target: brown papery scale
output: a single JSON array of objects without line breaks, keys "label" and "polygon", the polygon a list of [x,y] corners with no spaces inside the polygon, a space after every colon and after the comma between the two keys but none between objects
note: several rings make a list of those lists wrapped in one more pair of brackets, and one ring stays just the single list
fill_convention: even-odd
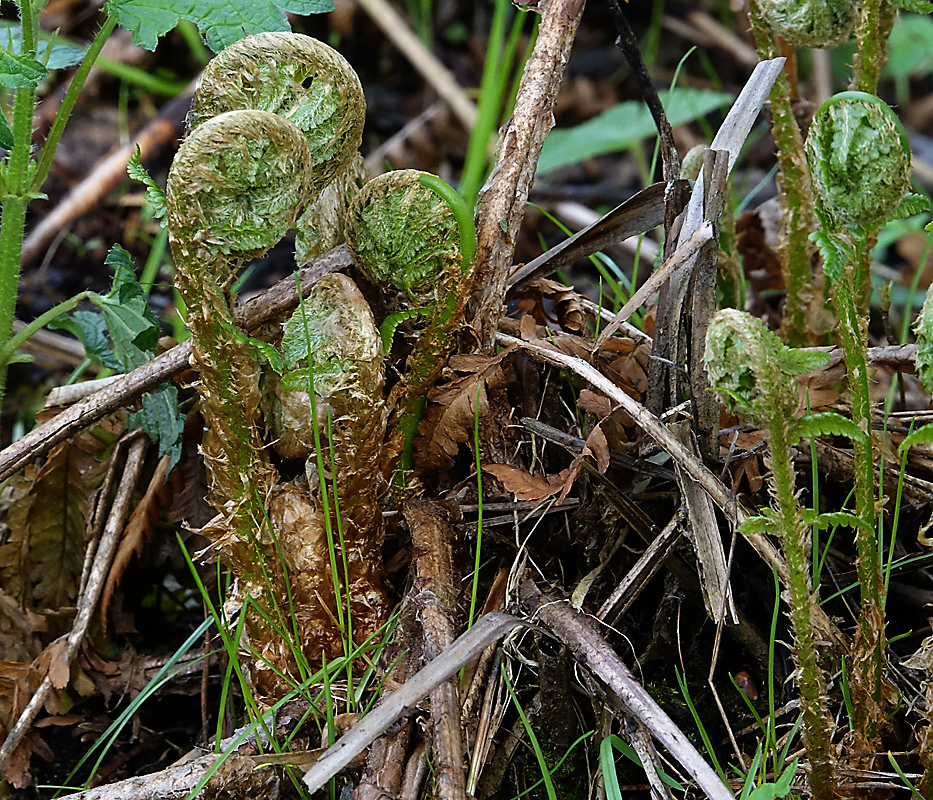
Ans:
[{"label": "brown papery scale", "polygon": [[[318,641],[330,658],[341,654],[341,633],[332,622],[344,616],[353,621],[353,639],[360,644],[385,621],[387,608],[382,567],[382,515],[377,500],[381,485],[380,456],[386,429],[382,343],[370,309],[352,280],[343,274],[325,275],[285,325],[280,347],[287,369],[282,376],[269,375],[266,393],[267,420],[276,450],[284,456],[306,458],[305,476],[275,489],[269,511],[287,562],[294,602],[307,613],[298,619],[302,641]],[[336,556],[338,599],[332,578],[325,515],[330,514],[331,537]]]}]

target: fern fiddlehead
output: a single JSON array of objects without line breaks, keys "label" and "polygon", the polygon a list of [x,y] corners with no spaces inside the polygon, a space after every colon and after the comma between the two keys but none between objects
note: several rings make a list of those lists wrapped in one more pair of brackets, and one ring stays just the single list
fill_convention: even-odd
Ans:
[{"label": "fern fiddlehead", "polygon": [[[262,610],[247,615],[247,631],[258,658],[255,683],[261,692],[279,694],[283,677],[294,671],[295,646],[315,648],[314,660],[327,641],[307,640],[306,634],[334,611],[312,595],[301,576],[321,551],[296,536],[295,526],[303,523],[313,529],[326,514],[305,489],[293,494],[289,512],[280,512],[286,490],[275,487],[279,476],[265,448],[260,428],[260,375],[254,343],[235,327],[230,285],[237,269],[278,242],[308,204],[357,156],[364,109],[358,78],[340,56],[314,40],[291,34],[261,34],[229,47],[208,68],[194,98],[189,123],[192,129],[174,160],[167,186],[168,228],[176,263],[176,282],[189,310],[188,323],[194,339],[194,358],[200,373],[201,408],[207,424],[203,448],[210,475],[210,500],[221,516],[214,526],[214,550],[224,556],[245,591]],[[295,591],[310,603],[296,610],[290,580],[296,578]]]},{"label": "fern fiddlehead", "polygon": [[803,734],[811,766],[810,787],[816,800],[830,800],[834,795],[836,765],[831,743],[831,734],[834,727],[827,705],[826,679],[820,666],[816,640],[810,621],[811,604],[815,602],[810,574],[811,535],[796,495],[794,468],[790,449],[799,442],[800,432],[795,415],[798,404],[798,392],[794,377],[816,368],[827,359],[823,353],[803,353],[789,349],[758,320],[741,311],[725,308],[714,317],[707,332],[705,360],[713,389],[719,392],[730,410],[768,430],[770,445],[772,509],[761,517],[752,518],[745,524],[756,532],[780,535],[788,567],[788,591],[801,705],[804,718]]},{"label": "fern fiddlehead", "polygon": [[845,92],[826,100],[815,116],[805,145],[817,201],[816,213],[821,229],[812,236],[820,247],[829,293],[838,320],[837,335],[844,355],[852,405],[852,419],[866,435],[853,442],[855,482],[855,514],[862,523],[854,529],[858,554],[856,563],[861,595],[861,611],[852,662],[853,724],[862,749],[874,749],[884,720],[882,697],[885,640],[883,607],[884,591],[876,530],[874,453],[870,436],[872,407],[867,361],[869,300],[871,292],[870,255],[880,224],[921,210],[920,198],[908,194],[911,156],[905,132],[891,109],[878,97],[861,92]]},{"label": "fern fiddlehead", "polygon": [[453,346],[453,332],[459,324],[467,295],[476,246],[472,213],[460,195],[436,176],[413,170],[403,170],[385,174],[365,185],[348,209],[347,244],[357,264],[371,282],[387,293],[396,294],[389,311],[397,311],[388,320],[396,326],[403,317],[412,318],[409,309],[419,309],[422,323],[417,343],[406,364],[405,379],[396,389],[390,404],[395,407],[393,428],[394,448],[401,452],[401,467],[403,471],[410,467],[414,437],[425,405],[427,391],[435,380]]}]

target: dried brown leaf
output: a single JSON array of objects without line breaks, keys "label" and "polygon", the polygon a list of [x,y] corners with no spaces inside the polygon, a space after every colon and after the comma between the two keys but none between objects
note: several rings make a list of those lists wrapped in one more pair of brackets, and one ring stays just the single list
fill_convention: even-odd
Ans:
[{"label": "dried brown leaf", "polygon": [[[88,502],[92,492],[99,485],[107,465],[101,458],[105,451],[103,444],[88,433],[70,442],[64,442],[53,449],[29,488],[29,498],[23,498],[21,508],[11,509],[11,534],[7,544],[0,548],[0,566],[3,570],[4,588],[27,605],[39,605],[55,609],[74,603],[85,552],[85,524]],[[9,574],[14,565],[21,571],[19,577]]]},{"label": "dried brown leaf", "polygon": [[594,414],[601,420],[606,418],[612,413],[613,407],[612,402],[606,397],[589,389],[582,389],[578,396],[577,405],[580,409]]},{"label": "dried brown leaf", "polygon": [[567,470],[555,476],[535,476],[523,469],[503,464],[490,464],[483,466],[483,470],[497,478],[507,491],[513,492],[519,501],[536,501],[545,499],[559,493],[564,487]]},{"label": "dried brown leaf", "polygon": [[454,356],[450,359],[448,373],[452,370],[467,373],[437,386],[428,394],[428,407],[419,429],[422,440],[416,446],[416,461],[420,467],[446,467],[451,464],[461,445],[472,440],[477,412],[482,419],[489,409],[489,392],[498,390],[506,385],[507,379],[501,367],[503,360],[512,352],[510,347],[493,357],[480,355]]}]

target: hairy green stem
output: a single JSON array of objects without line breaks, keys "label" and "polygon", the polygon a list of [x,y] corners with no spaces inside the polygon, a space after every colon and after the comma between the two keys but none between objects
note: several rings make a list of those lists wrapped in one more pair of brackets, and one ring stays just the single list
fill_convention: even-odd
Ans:
[{"label": "hairy green stem", "polygon": [[798,680],[804,724],[802,730],[811,766],[809,782],[815,800],[831,800],[835,795],[836,773],[831,741],[834,725],[828,710],[825,678],[819,661],[811,618],[814,601],[811,578],[811,531],[803,521],[795,493],[795,473],[791,459],[791,446],[797,444],[788,437],[789,427],[788,420],[782,416],[773,419],[769,425],[773,491],[780,527],[783,532],[783,548],[788,567],[789,614],[794,633],[795,657],[799,667]]},{"label": "hairy green stem", "polygon": [[16,352],[30,337],[47,325],[53,322],[64,314],[72,310],[92,294],[86,290],[56,305],[31,321],[9,338],[0,348],[0,365],[4,366],[8,365]]},{"label": "hairy green stem", "polygon": [[857,261],[848,269],[844,269],[837,280],[831,282],[831,294],[838,321],[837,334],[846,365],[852,406],[852,419],[867,435],[866,439],[853,442],[853,461],[855,484],[855,514],[866,524],[855,528],[857,555],[856,566],[861,596],[861,607],[853,657],[850,664],[854,719],[853,727],[862,739],[862,746],[872,747],[877,740],[884,718],[881,693],[886,640],[883,620],[884,592],[876,530],[874,453],[871,435],[871,415],[872,407],[865,354],[867,350],[867,306],[870,283],[867,269],[859,267],[871,249],[863,236],[856,245]]},{"label": "hairy green stem", "polygon": [[[11,335],[18,293],[21,256],[27,205],[34,196],[31,172],[32,129],[36,98],[36,88],[31,86],[17,89],[15,95],[12,126],[13,146],[3,170],[2,205],[2,219],[0,223],[0,342],[7,342]],[[22,26],[22,54],[34,53],[37,41],[38,21],[31,0],[22,0],[19,4]],[[7,363],[0,365],[0,409],[5,395]]]},{"label": "hairy green stem", "polygon": [[888,42],[896,14],[895,5],[889,0],[862,0],[858,5],[858,17],[855,31],[856,47],[852,88],[872,94],[876,92],[880,74],[887,60]]},{"label": "hairy green stem", "polygon": [[732,411],[768,430],[770,444],[772,510],[743,524],[743,531],[755,530],[781,536],[787,564],[787,588],[794,642],[794,656],[798,666],[797,679],[804,719],[803,736],[811,765],[810,782],[813,796],[819,800],[831,800],[834,794],[836,768],[831,742],[833,726],[827,707],[826,681],[820,665],[812,619],[816,606],[811,577],[811,532],[798,503],[792,454],[803,430],[794,416],[798,401],[797,387],[794,377],[812,370],[822,361],[816,353],[803,354],[788,348],[758,320],[743,312],[726,308],[715,316],[708,328],[705,359],[713,388],[719,392]]},{"label": "hairy green stem", "polygon": [[[791,83],[786,70],[795,68],[791,58],[777,78],[770,94],[772,133],[777,149],[779,195],[782,211],[779,255],[786,292],[783,313],[782,334],[790,346],[803,346],[810,344],[807,323],[809,312],[814,303],[811,267],[814,247],[809,238],[815,224],[813,212],[814,201],[809,171],[804,153],[802,136],[793,111]],[[749,9],[753,32],[759,54],[764,59],[776,57],[779,53],[773,36],[763,22],[758,0],[750,0]]]}]

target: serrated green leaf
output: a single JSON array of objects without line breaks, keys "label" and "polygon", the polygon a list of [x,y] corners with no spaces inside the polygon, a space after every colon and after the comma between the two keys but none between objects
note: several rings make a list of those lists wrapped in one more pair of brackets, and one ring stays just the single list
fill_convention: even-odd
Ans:
[{"label": "serrated green leaf", "polygon": [[928,0],[896,0],[896,4],[907,11],[919,14],[928,14],[933,12],[933,4]]},{"label": "serrated green leaf", "polygon": [[286,31],[290,29],[285,13],[307,15],[332,11],[334,7],[330,0],[108,0],[107,11],[114,16],[119,24],[131,32],[134,43],[149,50],[154,50],[160,37],[175,27],[181,19],[185,19],[197,25],[210,48],[217,52],[248,35],[268,31]]},{"label": "serrated green leaf", "polygon": [[837,527],[847,527],[852,528],[859,527],[871,531],[872,527],[864,520],[851,513],[845,512],[828,512],[817,515],[812,523],[813,527],[820,529],[825,529]]},{"label": "serrated green leaf", "polygon": [[101,310],[113,343],[113,352],[122,369],[127,372],[144,364],[153,357],[159,336],[158,323],[149,305],[147,297],[137,279],[129,253],[120,246],[114,244],[104,263],[114,269],[113,287],[106,297],[92,292],[90,299]]},{"label": "serrated green leaf", "polygon": [[[642,140],[656,135],[655,124],[645,104],[639,101],[626,101],[610,108],[596,117],[573,128],[552,130],[544,144],[537,169],[539,175],[557,168],[600,155],[622,151]],[[671,125],[680,125],[697,119],[732,102],[734,96],[726,93],[690,88],[680,88],[673,91],[663,91],[659,93]]]},{"label": "serrated green leaf", "polygon": [[893,211],[887,221],[889,222],[905,218],[930,210],[930,202],[928,198],[923,195],[915,193],[908,193],[901,201],[897,208]]},{"label": "serrated green leaf", "polygon": [[49,324],[49,328],[65,330],[73,334],[82,344],[88,357],[106,367],[117,370],[121,370],[121,365],[116,359],[110,347],[105,320],[101,313],[78,310]]},{"label": "serrated green leaf", "polygon": [[933,424],[928,424],[911,432],[900,444],[898,450],[901,454],[913,446],[920,444],[929,444],[933,443]]},{"label": "serrated green leaf", "polygon": [[781,531],[773,514],[770,509],[766,509],[763,515],[750,517],[741,523],[738,529],[741,534],[746,535],[780,535]]},{"label": "serrated green leaf", "polygon": [[869,437],[860,427],[851,420],[835,412],[825,412],[803,416],[794,422],[791,431],[799,439],[823,436],[844,436],[853,441],[866,441]]},{"label": "serrated green leaf", "polygon": [[0,48],[0,86],[13,89],[35,87],[48,73],[47,68],[33,57],[34,54],[18,55]]},{"label": "serrated green leaf", "polygon": [[14,143],[13,135],[6,117],[1,108],[0,109],[0,148],[7,150],[12,150]]},{"label": "serrated green leaf", "polygon": [[177,388],[170,383],[162,383],[154,393],[144,393],[142,397],[142,409],[129,416],[128,425],[132,427],[142,427],[153,441],[159,445],[159,456],[170,455],[169,472],[177,463],[181,455],[184,420],[179,411]]},{"label": "serrated green leaf", "polygon": [[829,234],[820,230],[811,234],[810,239],[816,243],[820,251],[823,262],[823,272],[832,280],[838,280],[844,268],[855,260],[855,252],[850,242],[836,233]]},{"label": "serrated green leaf", "polygon": [[145,195],[156,217],[163,220],[163,228],[165,224],[164,219],[167,213],[166,198],[163,190],[151,177],[141,163],[141,152],[138,144],[127,165],[127,173],[131,178],[144,184],[146,188]]}]

